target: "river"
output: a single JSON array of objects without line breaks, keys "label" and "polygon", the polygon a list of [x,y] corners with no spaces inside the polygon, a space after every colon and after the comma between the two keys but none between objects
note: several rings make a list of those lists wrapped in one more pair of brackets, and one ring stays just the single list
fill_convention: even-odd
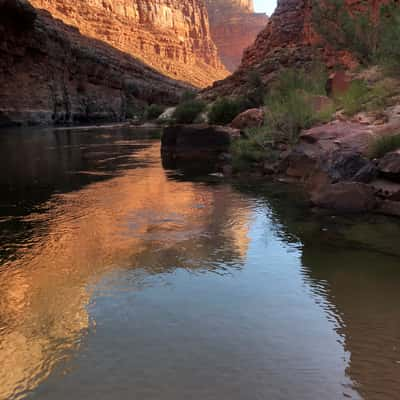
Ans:
[{"label": "river", "polygon": [[81,130],[24,129],[0,131],[0,399],[34,399],[247,400],[325,400],[348,399],[392,400],[400,398],[400,221],[376,216],[343,217],[310,211],[297,189],[273,184],[228,182],[218,177],[163,169],[159,141],[143,130],[111,129]]}]

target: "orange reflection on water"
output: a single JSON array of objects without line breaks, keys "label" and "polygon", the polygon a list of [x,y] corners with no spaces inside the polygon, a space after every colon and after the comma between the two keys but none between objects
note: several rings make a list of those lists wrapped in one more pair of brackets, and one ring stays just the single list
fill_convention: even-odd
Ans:
[{"label": "orange reflection on water", "polygon": [[169,179],[159,163],[159,145],[153,145],[133,156],[151,162],[148,167],[129,170],[107,181],[92,184],[76,192],[54,196],[43,206],[41,211],[26,218],[34,227],[35,236],[19,247],[14,258],[3,266],[0,275],[0,358],[2,362],[0,373],[0,399],[23,398],[26,392],[33,389],[49,375],[60,360],[70,357],[72,350],[77,350],[91,324],[87,308],[91,298],[91,289],[105,273],[116,269],[139,267],[150,273],[160,272],[160,267],[210,268],[206,261],[212,253],[221,248],[220,257],[241,260],[246,254],[249,240],[247,236],[250,212],[245,201],[239,197],[232,203],[232,189],[228,186],[213,188],[188,182],[179,182]]}]

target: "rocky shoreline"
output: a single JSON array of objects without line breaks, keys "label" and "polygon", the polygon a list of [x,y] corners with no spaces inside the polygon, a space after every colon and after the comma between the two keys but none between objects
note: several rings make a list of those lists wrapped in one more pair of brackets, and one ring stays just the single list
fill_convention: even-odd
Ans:
[{"label": "rocky shoreline", "polygon": [[350,120],[337,119],[302,132],[296,144],[292,146],[277,143],[275,149],[278,153],[278,159],[272,162],[254,163],[248,171],[233,171],[232,162],[231,145],[246,133],[242,130],[231,127],[225,127],[202,124],[165,127],[162,139],[162,153],[168,167],[183,168],[193,165],[213,165],[221,177],[228,178],[261,179],[299,185],[304,188],[309,198],[311,206],[332,210],[341,213],[357,213],[370,212],[400,217],[400,150],[391,151],[379,158],[370,158],[369,149],[371,141],[381,137],[390,137],[400,132],[400,104],[385,110],[386,120],[382,121],[377,113],[359,114]]}]

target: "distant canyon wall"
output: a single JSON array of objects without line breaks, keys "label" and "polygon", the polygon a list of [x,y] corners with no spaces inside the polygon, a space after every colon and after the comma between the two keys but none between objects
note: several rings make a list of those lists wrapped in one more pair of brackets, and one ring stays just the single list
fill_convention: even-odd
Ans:
[{"label": "distant canyon wall", "polygon": [[266,26],[268,22],[268,18],[266,14],[258,13],[254,13],[254,7],[253,0],[206,0],[207,9],[209,14],[212,37],[218,49],[222,61],[229,71],[233,72],[240,64],[244,50],[254,43],[257,36]]},{"label": "distant canyon wall", "polygon": [[102,41],[141,60],[171,78],[187,82],[195,86],[202,87],[209,85],[214,81],[226,77],[228,72],[222,64],[211,36],[207,10],[202,0],[51,0],[31,0],[32,5],[50,12],[53,17],[61,20],[65,23],[77,27],[82,35]]}]

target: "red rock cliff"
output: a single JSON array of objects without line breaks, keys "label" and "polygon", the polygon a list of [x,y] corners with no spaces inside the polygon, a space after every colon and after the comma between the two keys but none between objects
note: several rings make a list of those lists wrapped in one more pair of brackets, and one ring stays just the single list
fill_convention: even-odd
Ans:
[{"label": "red rock cliff", "polygon": [[100,41],[82,36],[78,30],[54,19],[49,13],[34,8],[25,0],[0,0],[0,125],[83,122],[99,120],[123,120],[129,111],[141,106],[143,102],[171,103],[177,101],[185,86],[162,75],[136,59]]},{"label": "red rock cliff", "polygon": [[[321,58],[330,66],[337,64],[342,64],[346,66],[355,66],[355,60],[352,55],[344,51],[336,51],[329,47],[316,33],[312,26],[312,0],[279,0],[278,5],[267,26],[258,36],[254,44],[245,51],[241,65],[235,73],[222,82],[217,82],[212,89],[205,93],[211,97],[218,95],[228,95],[232,93],[239,92],[244,88],[250,71],[257,71],[266,83],[270,80],[279,69],[286,67],[302,67]],[[360,9],[365,3],[361,0],[347,0],[346,2],[350,8]],[[375,9],[386,0],[368,0]]]},{"label": "red rock cliff", "polygon": [[258,34],[267,25],[268,19],[267,15],[260,13],[254,13],[254,7],[253,0],[205,0],[209,14],[212,37],[217,46],[221,58],[225,66],[232,72],[239,66],[245,49],[252,45]]},{"label": "red rock cliff", "polygon": [[176,79],[185,81],[200,87],[208,85],[214,81],[226,77],[228,73],[221,63],[211,37],[207,10],[202,0],[49,0],[30,0],[34,6],[49,11],[53,17],[61,19],[65,23],[77,27],[82,34],[92,38],[99,39],[116,48],[140,59],[162,73]]}]

